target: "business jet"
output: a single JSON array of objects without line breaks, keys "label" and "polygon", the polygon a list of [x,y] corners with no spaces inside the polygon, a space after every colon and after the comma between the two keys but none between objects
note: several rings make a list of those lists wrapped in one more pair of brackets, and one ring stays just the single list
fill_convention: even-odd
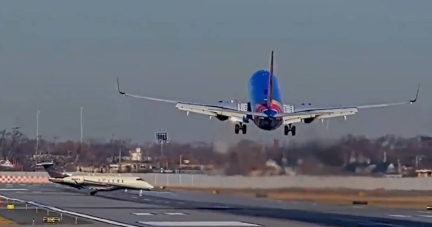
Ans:
[{"label": "business jet", "polygon": [[177,109],[185,111],[188,116],[189,112],[206,115],[213,117],[221,121],[230,121],[235,122],[234,134],[239,134],[240,130],[245,135],[247,131],[247,124],[252,121],[257,127],[263,130],[269,131],[278,129],[282,124],[284,127],[284,135],[289,135],[290,131],[293,137],[296,135],[296,126],[292,124],[302,123],[309,124],[315,121],[323,121],[325,119],[343,117],[346,121],[347,116],[356,114],[361,109],[385,107],[415,103],[418,97],[420,88],[419,84],[415,98],[411,100],[399,102],[361,105],[343,106],[315,107],[309,103],[298,106],[283,104],[282,97],[277,77],[273,73],[274,52],[272,50],[270,62],[270,70],[260,70],[255,72],[249,80],[249,102],[241,103],[234,101],[219,101],[218,103],[208,104],[170,100],[132,94],[129,94],[120,90],[119,78],[117,81],[118,92],[124,96],[175,104]]},{"label": "business jet", "polygon": [[154,188],[151,184],[138,177],[112,176],[73,176],[72,174],[59,171],[54,168],[54,163],[50,162],[45,162],[37,164],[39,166],[43,166],[46,171],[49,175],[49,181],[55,183],[59,184],[64,185],[78,189],[82,189],[87,188],[91,189],[90,195],[94,196],[97,192],[102,191],[131,190],[140,190],[140,197],[142,194],[143,190],[149,191]]}]

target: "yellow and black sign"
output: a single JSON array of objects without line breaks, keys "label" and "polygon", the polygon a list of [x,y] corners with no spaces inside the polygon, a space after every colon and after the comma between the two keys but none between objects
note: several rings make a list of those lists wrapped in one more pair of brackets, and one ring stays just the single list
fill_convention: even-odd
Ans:
[{"label": "yellow and black sign", "polygon": [[56,224],[60,222],[60,218],[58,217],[44,217],[43,219],[43,223],[52,224]]},{"label": "yellow and black sign", "polygon": [[15,209],[15,205],[13,204],[8,204],[7,206],[7,210],[14,210]]}]

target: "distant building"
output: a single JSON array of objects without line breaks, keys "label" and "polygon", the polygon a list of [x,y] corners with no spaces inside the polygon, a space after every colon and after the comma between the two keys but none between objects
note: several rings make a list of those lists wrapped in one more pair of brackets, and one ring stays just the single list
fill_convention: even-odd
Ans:
[{"label": "distant building", "polygon": [[426,169],[422,169],[420,170],[416,170],[417,176],[417,177],[421,178],[425,178],[430,177],[432,176],[432,170]]},{"label": "distant building", "polygon": [[129,151],[130,156],[130,160],[132,161],[141,162],[142,160],[142,153],[141,148],[137,148],[134,150]]},{"label": "distant building", "polygon": [[1,160],[0,163],[0,167],[7,168],[14,168],[15,166],[8,160]]}]

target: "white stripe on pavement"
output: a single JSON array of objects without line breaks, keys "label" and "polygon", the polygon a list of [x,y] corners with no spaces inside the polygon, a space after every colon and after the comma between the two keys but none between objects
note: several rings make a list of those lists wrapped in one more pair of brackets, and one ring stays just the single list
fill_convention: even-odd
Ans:
[{"label": "white stripe on pavement", "polygon": [[393,214],[389,214],[388,216],[394,217],[407,218],[412,216],[406,215]]},{"label": "white stripe on pavement", "polygon": [[142,216],[150,216],[155,214],[149,213],[132,213],[133,215]]},{"label": "white stripe on pavement", "polygon": [[175,216],[186,215],[185,213],[177,212],[168,212],[163,214]]},{"label": "white stripe on pavement", "polygon": [[7,188],[1,188],[0,191],[26,191],[29,189],[21,189]]}]

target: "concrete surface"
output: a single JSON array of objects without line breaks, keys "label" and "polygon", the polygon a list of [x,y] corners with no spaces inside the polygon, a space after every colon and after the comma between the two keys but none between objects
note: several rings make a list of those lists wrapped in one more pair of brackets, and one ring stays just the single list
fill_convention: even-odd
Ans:
[{"label": "concrete surface", "polygon": [[[0,195],[21,200],[32,201],[44,206],[48,206],[83,215],[87,215],[91,218],[97,218],[120,223],[119,226],[183,226],[183,224],[191,224],[188,226],[203,226],[212,224],[216,226],[295,226],[301,227],[306,226],[379,226],[383,227],[410,226],[432,226],[432,212],[424,210],[392,209],[363,206],[342,206],[293,201],[283,202],[264,199],[249,199],[224,195],[215,195],[198,192],[180,192],[174,191],[146,192],[140,197],[136,191],[119,191],[99,193],[95,196],[89,196],[86,192],[55,185],[13,185],[13,189],[28,189],[16,191],[0,191]],[[92,220],[93,226],[108,226],[108,224]]]}]

